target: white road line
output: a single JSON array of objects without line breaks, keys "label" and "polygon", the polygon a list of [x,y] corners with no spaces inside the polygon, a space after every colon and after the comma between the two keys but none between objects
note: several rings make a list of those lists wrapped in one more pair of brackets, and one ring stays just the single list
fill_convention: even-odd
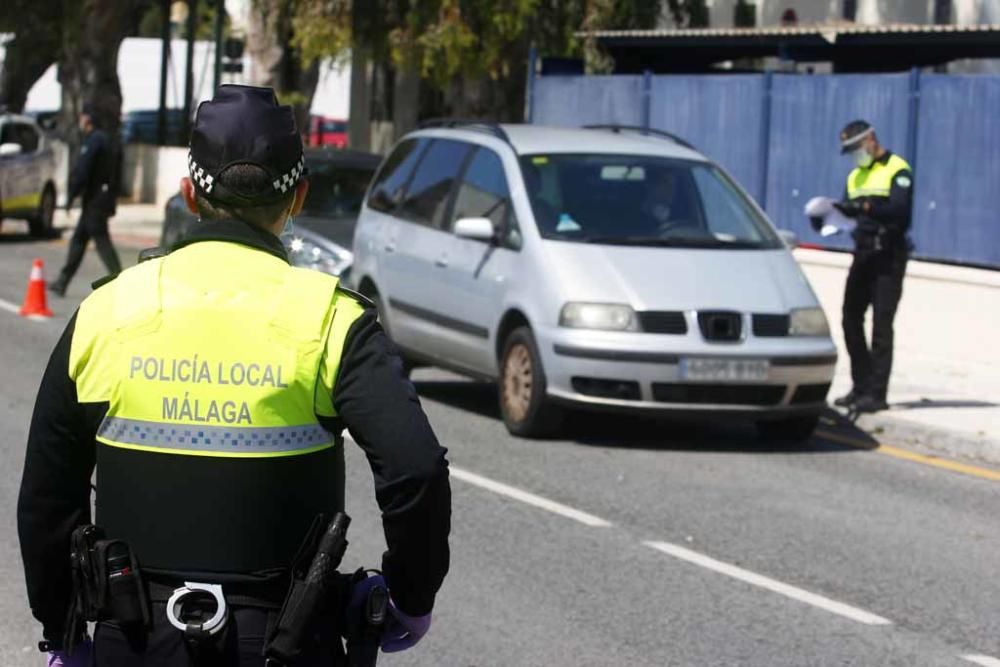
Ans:
[{"label": "white road line", "polygon": [[977,654],[968,654],[960,656],[963,660],[985,667],[1000,667],[1000,659],[985,655]]},{"label": "white road line", "polygon": [[0,309],[9,311],[15,314],[19,314],[21,307],[2,299],[0,299]]},{"label": "white road line", "polygon": [[766,589],[793,599],[868,625],[889,625],[892,621],[866,611],[825,597],[715,559],[689,549],[666,542],[648,541],[643,544],[667,554],[696,565]]},{"label": "white road line", "polygon": [[485,489],[574,520],[592,527],[610,527],[611,523],[603,519],[531,493],[450,465],[450,473],[452,477]]}]

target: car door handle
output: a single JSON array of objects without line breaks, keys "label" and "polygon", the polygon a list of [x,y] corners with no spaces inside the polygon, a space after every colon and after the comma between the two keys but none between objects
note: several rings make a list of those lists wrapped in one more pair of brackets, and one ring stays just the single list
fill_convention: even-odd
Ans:
[{"label": "car door handle", "polygon": [[434,263],[436,267],[443,268],[448,268],[448,261],[447,256],[439,256]]},{"label": "car door handle", "polygon": [[385,244],[383,249],[387,253],[392,253],[395,251],[396,247],[394,242],[390,242]]}]

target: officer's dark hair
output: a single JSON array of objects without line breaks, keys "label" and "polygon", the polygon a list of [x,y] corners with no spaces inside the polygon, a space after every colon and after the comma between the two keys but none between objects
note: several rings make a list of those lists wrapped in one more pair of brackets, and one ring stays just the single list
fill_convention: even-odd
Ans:
[{"label": "officer's dark hair", "polygon": [[[295,194],[294,187],[281,199],[275,202],[251,207],[239,207],[216,203],[196,190],[196,205],[203,220],[214,220],[235,218],[262,228],[271,227],[291,207]],[[250,164],[237,164],[226,169],[217,176],[218,182],[228,189],[237,192],[262,192],[271,188],[271,177],[263,168]]]}]

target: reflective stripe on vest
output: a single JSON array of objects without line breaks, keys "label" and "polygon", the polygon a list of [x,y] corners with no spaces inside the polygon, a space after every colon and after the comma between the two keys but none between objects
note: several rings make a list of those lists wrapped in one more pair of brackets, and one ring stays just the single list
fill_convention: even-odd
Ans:
[{"label": "reflective stripe on vest", "polygon": [[351,299],[339,297],[336,279],[318,272],[294,268],[274,256],[242,246],[219,242],[201,242],[131,268],[93,294],[80,307],[72,346],[70,370],[81,402],[109,401],[108,411],[96,438],[106,445],[152,452],[219,457],[270,457],[308,454],[334,445],[334,437],[319,424],[315,414],[330,414],[329,400],[316,398],[333,390],[317,391],[328,366],[337,367],[348,325],[334,320],[353,319],[362,311]]},{"label": "reflective stripe on vest", "polygon": [[885,163],[874,161],[870,167],[864,169],[859,167],[851,171],[847,179],[847,191],[848,199],[853,199],[871,196],[888,197],[890,193],[893,179],[899,171],[911,169],[906,161],[893,153]]}]

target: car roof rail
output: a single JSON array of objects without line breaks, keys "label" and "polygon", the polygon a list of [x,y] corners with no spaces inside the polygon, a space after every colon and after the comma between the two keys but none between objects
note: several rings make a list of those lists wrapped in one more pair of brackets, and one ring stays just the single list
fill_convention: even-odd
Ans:
[{"label": "car roof rail", "polygon": [[653,128],[614,124],[594,124],[583,126],[584,129],[603,130],[611,131],[615,133],[628,132],[633,132],[648,136],[666,139],[692,150],[697,150],[691,143],[675,134],[670,132]]},{"label": "car roof rail", "polygon": [[509,136],[497,121],[443,117],[428,119],[419,123],[419,129],[450,128],[468,129],[474,131],[482,132],[498,138],[511,145]]}]

